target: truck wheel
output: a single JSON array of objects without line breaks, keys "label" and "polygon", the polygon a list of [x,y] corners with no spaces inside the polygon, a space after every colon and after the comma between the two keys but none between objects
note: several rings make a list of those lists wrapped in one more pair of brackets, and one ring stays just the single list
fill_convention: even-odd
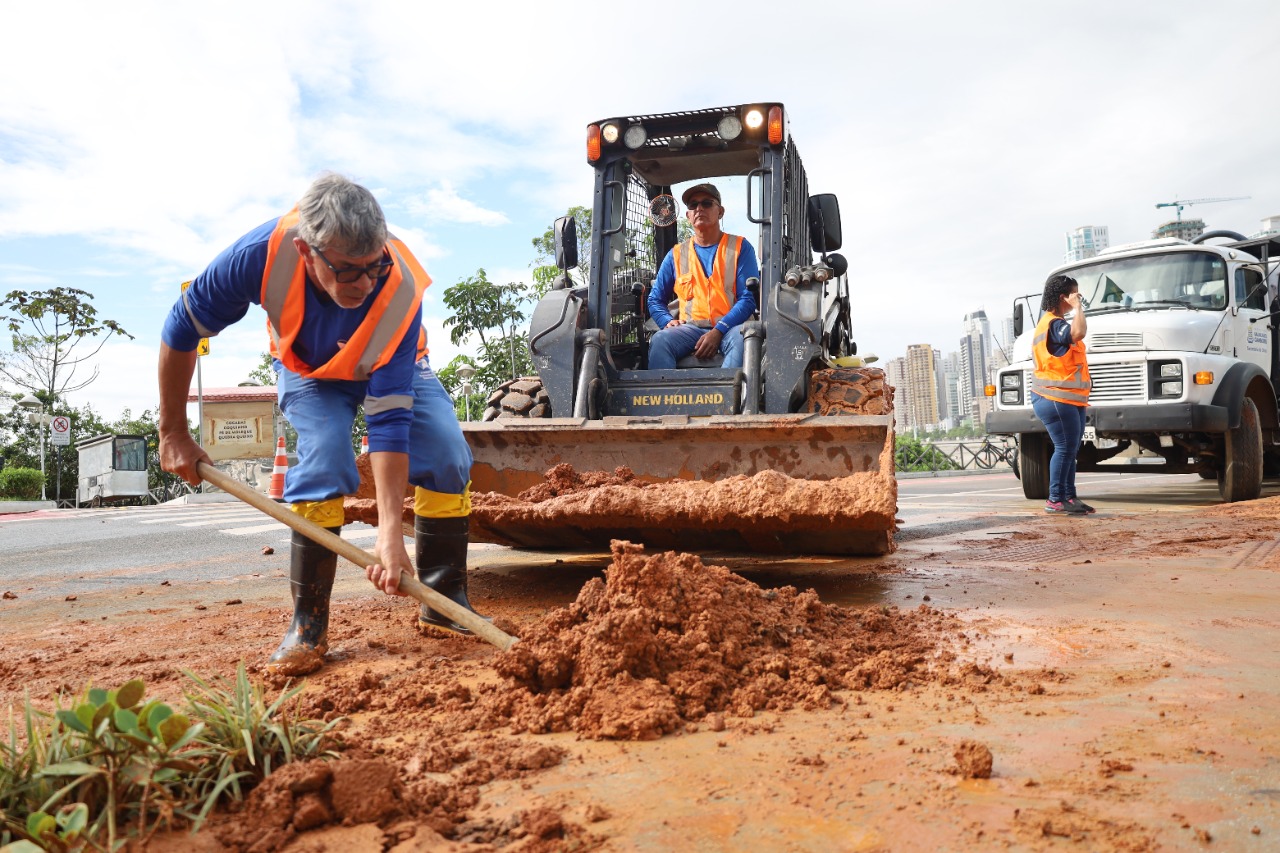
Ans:
[{"label": "truck wheel", "polygon": [[1052,452],[1052,443],[1047,433],[1019,434],[1018,443],[1020,478],[1025,498],[1035,500],[1046,500],[1049,496],[1050,477],[1049,464]]},{"label": "truck wheel", "polygon": [[1242,403],[1239,427],[1228,430],[1225,435],[1224,450],[1218,481],[1220,493],[1225,502],[1235,502],[1256,499],[1261,493],[1263,457],[1261,427],[1257,407],[1251,399],[1245,398]]},{"label": "truck wheel", "polygon": [[543,387],[541,380],[537,377],[523,377],[505,382],[494,391],[486,403],[486,407],[482,420],[486,422],[498,419],[525,418],[551,418],[551,406],[549,397]]}]

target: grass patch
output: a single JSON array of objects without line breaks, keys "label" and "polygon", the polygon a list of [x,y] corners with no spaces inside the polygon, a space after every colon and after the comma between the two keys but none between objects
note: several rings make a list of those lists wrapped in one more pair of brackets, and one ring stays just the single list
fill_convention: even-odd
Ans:
[{"label": "grass patch", "polygon": [[39,851],[118,850],[130,837],[145,841],[158,830],[190,826],[194,832],[220,802],[240,799],[274,769],[286,762],[335,756],[329,734],[336,721],[291,720],[286,708],[303,686],[293,686],[268,703],[261,684],[250,681],[241,662],[233,679],[206,680],[184,671],[190,682],[181,712],[158,700],[145,701],[145,684],[140,680],[129,681],[116,690],[89,688],[67,709],[59,696],[52,713],[35,709],[27,697],[20,722],[11,716],[7,743],[0,743],[0,846],[0,853]]}]

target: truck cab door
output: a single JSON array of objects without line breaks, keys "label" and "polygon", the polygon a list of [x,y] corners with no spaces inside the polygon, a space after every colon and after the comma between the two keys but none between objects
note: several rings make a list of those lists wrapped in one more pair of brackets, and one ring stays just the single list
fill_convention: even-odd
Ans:
[{"label": "truck cab door", "polygon": [[1268,312],[1270,299],[1261,270],[1249,267],[1239,267],[1234,270],[1232,300],[1237,310],[1236,354],[1239,359],[1255,363],[1270,375],[1272,366],[1273,333]]}]

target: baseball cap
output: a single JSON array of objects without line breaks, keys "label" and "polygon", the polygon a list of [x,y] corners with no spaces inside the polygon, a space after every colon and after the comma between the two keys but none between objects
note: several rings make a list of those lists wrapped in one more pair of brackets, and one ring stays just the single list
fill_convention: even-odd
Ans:
[{"label": "baseball cap", "polygon": [[723,204],[719,190],[712,183],[701,183],[687,189],[682,194],[681,198],[683,203],[688,205],[690,196],[695,194],[702,193],[713,197],[718,203]]}]

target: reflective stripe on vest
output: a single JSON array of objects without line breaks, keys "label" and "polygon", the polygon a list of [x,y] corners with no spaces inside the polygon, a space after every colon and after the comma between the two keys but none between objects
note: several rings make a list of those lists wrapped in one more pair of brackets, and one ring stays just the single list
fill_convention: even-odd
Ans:
[{"label": "reflective stripe on vest", "polygon": [[736,286],[738,259],[743,238],[725,233],[717,246],[710,279],[706,273],[690,238],[673,249],[673,258],[676,295],[679,299],[679,316],[682,321],[700,320],[719,321],[736,303]]},{"label": "reflective stripe on vest", "polygon": [[[414,319],[430,279],[401,241],[389,235],[386,246],[393,261],[393,268],[379,293],[365,306],[367,314],[343,347],[325,364],[313,367],[297,357],[292,348],[304,321],[306,289],[305,265],[294,243],[298,217],[296,208],[280,219],[269,241],[267,261],[263,276],[261,303],[267,313],[272,355],[294,372],[307,377],[322,379],[367,380],[372,372],[388,362]],[[419,358],[425,353],[425,331],[419,328]]]},{"label": "reflective stripe on vest", "polygon": [[1035,373],[1031,383],[1031,389],[1046,399],[1085,407],[1088,402],[1091,380],[1085,355],[1084,341],[1074,342],[1063,356],[1053,356],[1048,349],[1048,329],[1053,320],[1062,319],[1046,311],[1037,325],[1033,342],[1033,354],[1035,362]]}]

